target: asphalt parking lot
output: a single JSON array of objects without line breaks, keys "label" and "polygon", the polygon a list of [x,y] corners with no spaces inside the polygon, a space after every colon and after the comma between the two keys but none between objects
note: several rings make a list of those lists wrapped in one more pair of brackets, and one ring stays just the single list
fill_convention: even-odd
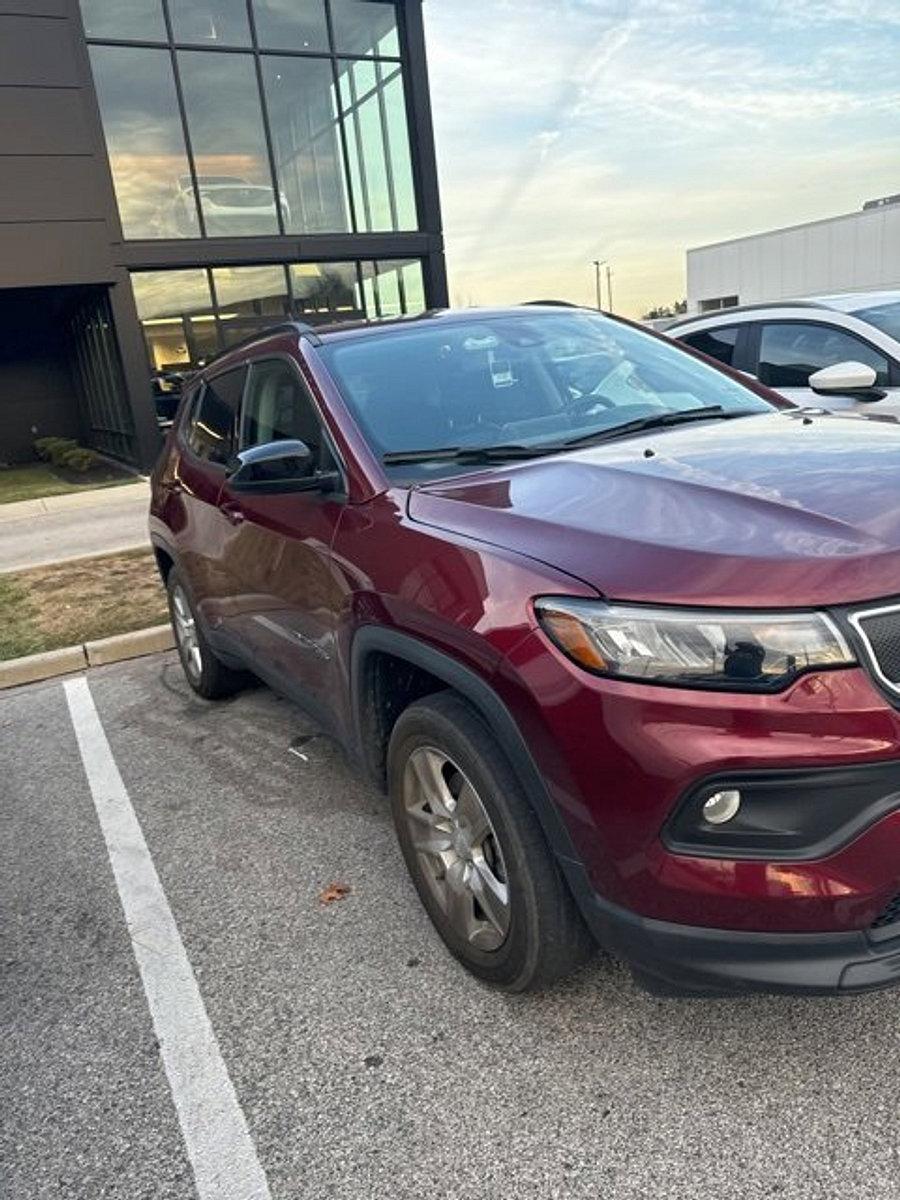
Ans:
[{"label": "asphalt parking lot", "polygon": [[[408,884],[384,801],[350,772],[340,753],[293,707],[260,687],[218,706],[190,694],[172,655],[91,671],[89,690],[174,919],[268,1192],[250,1191],[224,1168],[217,1182],[197,1182],[180,1123],[179,1089],[167,1078],[145,990],[123,909],[62,682],[37,685],[0,695],[0,901],[2,905],[0,1081],[0,1193],[9,1200],[49,1198],[288,1198],[687,1197],[884,1197],[897,1194],[900,1031],[897,993],[839,1000],[673,1001],[646,996],[619,965],[600,957],[564,986],[540,997],[508,998],[483,989],[447,957]],[[352,888],[347,897],[325,906],[318,893],[335,881]],[[228,1129],[212,1095],[209,1124]]]}]

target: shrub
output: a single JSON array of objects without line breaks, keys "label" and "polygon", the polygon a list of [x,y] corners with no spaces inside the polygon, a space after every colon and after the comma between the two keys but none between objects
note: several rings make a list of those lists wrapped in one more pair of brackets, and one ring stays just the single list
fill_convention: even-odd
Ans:
[{"label": "shrub", "polygon": [[91,449],[75,446],[61,454],[58,462],[54,458],[54,464],[82,473],[87,471],[97,463],[97,455]]},{"label": "shrub", "polygon": [[72,439],[64,438],[57,436],[39,438],[35,440],[34,445],[35,451],[39,457],[45,461],[49,461],[53,459],[54,452],[59,448],[74,449],[78,444]]},{"label": "shrub", "polygon": [[64,459],[66,455],[78,449],[78,445],[76,441],[72,439],[57,439],[55,443],[50,449],[49,455],[51,463],[55,466],[60,466],[64,465]]}]

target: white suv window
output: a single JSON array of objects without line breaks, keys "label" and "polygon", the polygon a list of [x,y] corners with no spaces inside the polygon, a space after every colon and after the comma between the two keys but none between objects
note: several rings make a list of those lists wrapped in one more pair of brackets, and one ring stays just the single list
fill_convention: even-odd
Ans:
[{"label": "white suv window", "polygon": [[870,366],[877,372],[877,386],[887,386],[889,379],[889,364],[887,358],[868,344],[847,331],[834,326],[799,321],[764,324],[761,331],[758,376],[761,382],[774,388],[807,388],[810,375],[822,368],[846,361],[858,361]]},{"label": "white suv window", "polygon": [[691,347],[728,366],[732,366],[739,333],[739,326],[730,326],[707,329],[685,335],[680,340]]}]

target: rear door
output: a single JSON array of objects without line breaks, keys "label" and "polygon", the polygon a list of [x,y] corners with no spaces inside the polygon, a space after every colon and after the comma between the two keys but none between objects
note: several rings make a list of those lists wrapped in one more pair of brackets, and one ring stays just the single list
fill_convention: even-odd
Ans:
[{"label": "rear door", "polygon": [[[335,659],[336,622],[347,592],[342,573],[332,567],[330,547],[345,503],[341,489],[262,493],[233,490],[226,481],[218,498],[226,531],[222,557],[230,599],[226,625],[252,668],[314,710],[321,719],[329,720]],[[312,471],[333,471],[338,464],[319,412],[294,362],[285,355],[252,361],[246,386],[238,433],[239,450],[288,439],[303,440],[313,453]]]},{"label": "rear door", "polygon": [[217,628],[228,603],[227,591],[223,585],[222,556],[230,527],[219,506],[219,497],[226,475],[226,466],[232,459],[236,448],[238,412],[247,369],[242,365],[219,374],[203,383],[190,404],[177,436],[178,460],[165,485],[173,493],[168,507],[178,507],[177,519],[168,523],[175,530],[178,561],[189,589],[202,617],[211,628]]}]

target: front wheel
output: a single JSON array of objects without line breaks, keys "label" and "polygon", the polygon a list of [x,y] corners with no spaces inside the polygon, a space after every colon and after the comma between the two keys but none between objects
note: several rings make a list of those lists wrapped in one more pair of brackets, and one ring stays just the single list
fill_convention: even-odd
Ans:
[{"label": "front wheel", "polygon": [[170,616],[176,645],[185,675],[192,689],[206,699],[219,699],[233,694],[246,683],[246,674],[228,667],[215,656],[203,632],[184,584],[176,568],[172,568],[166,580]]},{"label": "front wheel", "polygon": [[593,945],[549,849],[538,822],[505,756],[475,712],[457,695],[445,691],[416,702],[402,713],[393,731],[388,752],[388,780],[394,820],[404,858],[422,902],[442,939],[457,959],[479,979],[507,991],[520,992],[546,987],[585,960]]}]

